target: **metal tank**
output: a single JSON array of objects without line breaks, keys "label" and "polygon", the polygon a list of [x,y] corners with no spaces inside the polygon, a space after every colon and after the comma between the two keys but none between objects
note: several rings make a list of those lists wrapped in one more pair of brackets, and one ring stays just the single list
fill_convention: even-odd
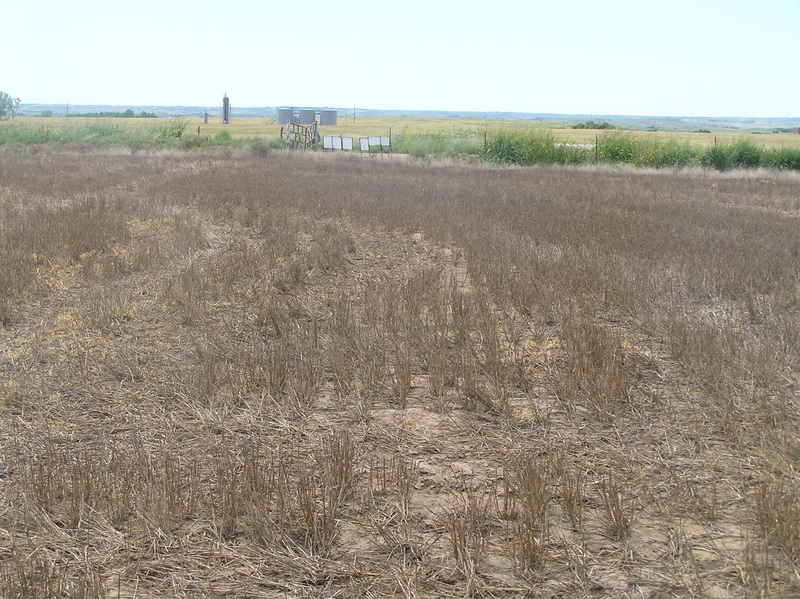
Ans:
[{"label": "metal tank", "polygon": [[276,120],[279,125],[284,125],[288,122],[293,122],[294,112],[294,108],[279,108],[276,110],[277,116]]},{"label": "metal tank", "polygon": [[316,120],[316,109],[300,109],[298,115],[299,113],[299,124],[306,125],[313,124]]},{"label": "metal tank", "polygon": [[223,124],[229,124],[231,115],[230,99],[227,97],[226,93],[223,98],[223,118],[222,120]]},{"label": "metal tank", "polygon": [[320,110],[320,126],[333,126],[337,125],[338,114],[336,110]]}]

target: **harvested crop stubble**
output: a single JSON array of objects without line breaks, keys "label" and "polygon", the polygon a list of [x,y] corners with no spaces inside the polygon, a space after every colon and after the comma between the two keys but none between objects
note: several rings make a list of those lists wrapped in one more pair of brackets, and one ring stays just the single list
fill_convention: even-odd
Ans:
[{"label": "harvested crop stubble", "polygon": [[138,152],[135,156],[99,154],[9,157],[0,164],[0,317],[0,595],[48,597],[285,596],[791,596],[800,592],[797,571],[798,371],[800,367],[799,180],[778,174],[765,186],[749,173],[647,172],[619,169],[509,169],[302,157]]}]

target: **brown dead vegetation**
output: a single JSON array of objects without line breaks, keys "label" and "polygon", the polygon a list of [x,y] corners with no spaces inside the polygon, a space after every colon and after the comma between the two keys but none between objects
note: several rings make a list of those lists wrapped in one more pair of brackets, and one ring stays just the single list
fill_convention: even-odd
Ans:
[{"label": "brown dead vegetation", "polygon": [[800,350],[800,180],[775,175],[768,186],[749,175],[578,169],[505,169],[368,160],[141,153],[125,155],[2,156],[0,169],[0,597],[687,597],[796,596],[800,591],[800,498],[798,417]]}]

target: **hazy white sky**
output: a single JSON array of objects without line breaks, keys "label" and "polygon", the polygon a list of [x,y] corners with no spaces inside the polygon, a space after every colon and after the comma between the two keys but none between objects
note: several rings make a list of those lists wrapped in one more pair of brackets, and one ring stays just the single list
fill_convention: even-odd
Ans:
[{"label": "hazy white sky", "polygon": [[300,106],[539,112],[552,113],[681,116],[800,116],[800,0],[447,0],[302,0],[297,2],[261,0],[127,0],[4,0],[0,9],[0,88],[28,103],[219,106],[226,91],[233,106]]}]

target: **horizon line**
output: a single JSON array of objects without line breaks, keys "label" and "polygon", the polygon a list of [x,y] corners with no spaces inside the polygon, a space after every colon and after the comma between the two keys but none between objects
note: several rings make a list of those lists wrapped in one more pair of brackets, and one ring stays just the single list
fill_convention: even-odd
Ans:
[{"label": "horizon line", "polygon": [[[514,110],[445,109],[439,108],[414,109],[410,108],[340,107],[335,106],[275,105],[262,105],[260,106],[249,106],[233,107],[234,117],[236,110],[244,111],[249,110],[265,110],[281,108],[307,109],[334,109],[338,111],[349,112],[353,110],[376,112],[438,113],[473,114],[491,115],[508,114],[542,117],[548,116],[559,117],[588,117],[593,120],[595,117],[685,119],[721,119],[800,120],[800,116],[729,115],[675,114],[666,115],[652,114],[599,113],[541,112]],[[57,103],[31,102],[25,102],[19,104],[19,110],[24,111],[26,106],[47,107],[93,107],[133,109],[137,108],[162,109],[194,109],[206,111],[215,110],[223,110],[217,105],[210,106],[195,104],[119,104],[85,103],[75,104],[67,102]]]}]

